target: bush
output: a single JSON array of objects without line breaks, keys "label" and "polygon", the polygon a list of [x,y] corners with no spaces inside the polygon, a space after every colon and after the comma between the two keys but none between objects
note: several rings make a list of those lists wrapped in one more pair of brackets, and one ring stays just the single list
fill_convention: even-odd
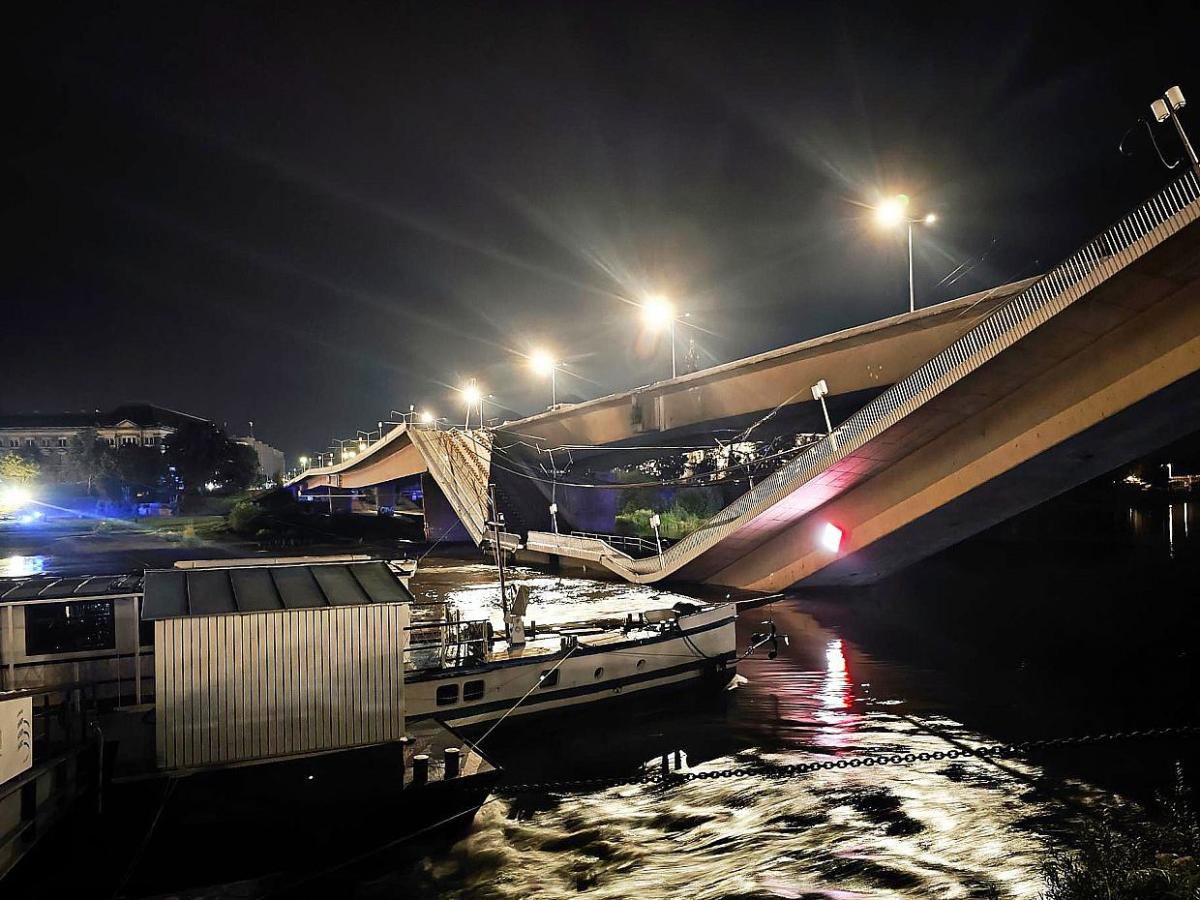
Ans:
[{"label": "bush", "polygon": [[228,515],[227,521],[231,530],[238,534],[251,535],[257,530],[262,513],[257,504],[250,498],[240,500],[234,504]]},{"label": "bush", "polygon": [[1182,773],[1178,771],[1172,794],[1159,800],[1163,808],[1161,822],[1120,822],[1111,814],[1081,826],[1076,838],[1076,849],[1053,855],[1045,866],[1046,900],[1186,900],[1200,896],[1200,824]]}]

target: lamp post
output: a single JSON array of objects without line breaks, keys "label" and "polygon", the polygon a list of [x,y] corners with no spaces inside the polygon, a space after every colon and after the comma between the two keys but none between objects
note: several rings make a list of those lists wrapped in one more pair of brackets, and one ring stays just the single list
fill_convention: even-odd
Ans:
[{"label": "lamp post", "polygon": [[827,427],[827,434],[834,450],[837,451],[837,440],[833,430],[825,398],[829,392],[828,386],[825,380],[821,379],[814,385],[810,388],[814,399],[820,402]]},{"label": "lamp post", "polygon": [[303,455],[299,457],[299,463],[302,471],[307,470],[309,461],[309,457]]},{"label": "lamp post", "polygon": [[671,354],[671,379],[677,378],[676,341],[676,322],[689,317],[689,313],[678,314],[672,302],[661,296],[656,295],[647,297],[641,305],[643,321],[652,331],[658,331],[665,327],[668,328]]},{"label": "lamp post", "polygon": [[913,225],[920,224],[931,226],[937,222],[937,216],[931,212],[922,217],[912,218],[909,213],[910,200],[907,195],[901,194],[884,201],[875,208],[875,217],[878,224],[889,228],[904,223],[907,229],[908,277],[910,304],[910,313],[915,311],[914,269],[913,258]]},{"label": "lamp post", "polygon": [[1186,100],[1179,86],[1176,85],[1167,90],[1161,98],[1155,100],[1151,105],[1151,109],[1156,121],[1160,124],[1170,118],[1195,172],[1200,176],[1200,161],[1195,150],[1183,128],[1179,113],[1186,105]]},{"label": "lamp post", "polygon": [[555,359],[550,353],[544,350],[536,350],[530,356],[530,366],[538,374],[549,377],[551,388],[551,408],[557,407],[556,390],[556,372],[563,364]]},{"label": "lamp post", "polygon": [[469,424],[472,408],[477,405],[479,405],[480,427],[483,428],[483,396],[475,379],[471,379],[471,381],[460,390],[467,408],[464,429],[469,428]]}]

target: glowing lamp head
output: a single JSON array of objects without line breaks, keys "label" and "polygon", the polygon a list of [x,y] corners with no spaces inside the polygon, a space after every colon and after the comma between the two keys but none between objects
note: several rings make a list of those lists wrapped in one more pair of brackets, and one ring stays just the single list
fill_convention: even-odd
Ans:
[{"label": "glowing lamp head", "polygon": [[537,350],[532,353],[530,357],[530,366],[538,375],[549,376],[557,366],[556,360],[547,352],[543,350]]},{"label": "glowing lamp head", "polygon": [[308,456],[300,456],[299,461],[301,467],[307,467],[309,460]]},{"label": "glowing lamp head", "polygon": [[844,535],[843,530],[831,523],[825,523],[820,535],[820,543],[822,547],[830,552],[837,553],[841,547]]},{"label": "glowing lamp head", "polygon": [[422,424],[432,424],[434,420],[434,417],[432,413],[428,411],[424,411],[420,413],[419,419]]},{"label": "glowing lamp head", "polygon": [[938,218],[935,213],[929,213],[924,217],[923,221],[925,225],[930,226],[937,222]]},{"label": "glowing lamp head", "polygon": [[909,201],[908,195],[900,194],[895,197],[886,199],[875,208],[875,218],[877,223],[884,227],[893,227],[906,220]]},{"label": "glowing lamp head", "polygon": [[474,382],[463,387],[461,391],[465,403],[469,406],[473,406],[479,403],[482,398],[482,393]]},{"label": "glowing lamp head", "polygon": [[642,306],[642,314],[645,324],[653,330],[660,330],[668,326],[675,317],[675,308],[666,298],[659,296],[647,297]]}]

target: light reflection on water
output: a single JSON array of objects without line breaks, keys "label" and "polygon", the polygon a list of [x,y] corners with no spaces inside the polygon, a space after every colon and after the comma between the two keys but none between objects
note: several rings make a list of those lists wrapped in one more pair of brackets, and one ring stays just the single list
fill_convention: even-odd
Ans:
[{"label": "light reflection on water", "polygon": [[39,555],[27,556],[13,555],[6,557],[0,557],[0,577],[23,577],[43,574],[46,570],[50,557]]},{"label": "light reflection on water", "polygon": [[[781,782],[764,776],[694,782],[667,790],[639,785],[520,803],[495,799],[482,808],[469,834],[446,852],[440,850],[416,867],[373,883],[375,890],[452,897],[554,898],[577,893],[597,898],[716,898],[1037,897],[1043,888],[1039,872],[1049,834],[1067,817],[1052,793],[1085,802],[1108,802],[1092,788],[1043,779],[1038,767],[1022,762],[967,759],[874,769],[832,770]],[[758,656],[738,666],[747,681],[713,709],[671,711],[643,719],[627,711],[556,736],[541,726],[513,725],[504,747],[491,748],[518,781],[576,777],[572,758],[610,758],[609,775],[657,765],[642,738],[650,733],[663,746],[682,747],[695,770],[809,762],[846,755],[943,751],[990,741],[962,726],[949,712],[920,698],[923,673],[874,659],[787,602],[772,610],[780,630],[792,638],[774,662]],[[674,602],[645,587],[523,573],[535,586],[530,616],[543,621],[633,611]],[[491,613],[496,584],[485,567],[455,567],[419,575],[413,588],[429,600],[446,591],[476,613]],[[746,610],[738,621],[741,648],[768,611]],[[473,584],[450,587],[464,576]]]}]

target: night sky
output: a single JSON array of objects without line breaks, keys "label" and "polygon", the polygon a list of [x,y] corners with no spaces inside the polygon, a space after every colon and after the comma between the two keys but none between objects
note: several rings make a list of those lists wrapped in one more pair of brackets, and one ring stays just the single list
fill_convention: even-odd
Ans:
[{"label": "night sky", "polygon": [[[1162,90],[1178,82],[1195,104],[1183,114],[1200,140],[1200,22],[1179,15],[1192,4],[1126,4],[1120,19],[1093,3],[1069,14],[1038,6],[766,3],[622,4],[580,1],[561,4],[297,4],[36,5],[40,19],[7,21],[10,98],[5,130],[8,309],[0,412],[75,410],[145,400],[210,418],[241,434],[253,418],[257,434],[295,457],[414,404],[460,418],[452,387],[475,375],[514,418],[546,405],[549,387],[531,375],[519,355],[541,344],[568,360],[558,399],[585,399],[668,375],[667,349],[642,333],[633,303],[650,291],[670,295],[700,328],[688,330],[710,365],[907,309],[903,233],[881,234],[863,207],[900,190],[941,221],[916,239],[918,304],[963,295],[1044,269],[1167,181],[1142,128],[1130,137],[1131,159],[1116,144]],[[1164,154],[1177,156],[1175,136],[1160,129]]]}]

